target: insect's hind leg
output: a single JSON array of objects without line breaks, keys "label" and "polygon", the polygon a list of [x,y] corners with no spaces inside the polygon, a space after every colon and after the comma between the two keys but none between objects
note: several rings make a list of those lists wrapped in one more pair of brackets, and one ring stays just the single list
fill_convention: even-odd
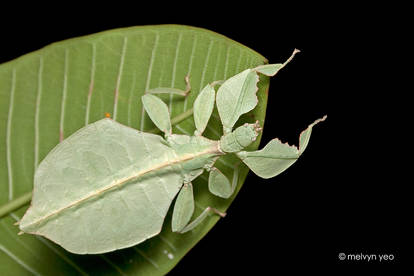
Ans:
[{"label": "insect's hind leg", "polygon": [[226,213],[220,211],[214,208],[209,206],[195,219],[190,223],[185,226],[184,228],[177,232],[182,233],[184,233],[189,231],[193,229],[201,223],[209,214],[210,213],[214,213],[220,216],[221,217],[225,217],[226,215]]},{"label": "insect's hind leg", "polygon": [[172,232],[184,233],[194,228],[202,222],[207,216],[211,212],[215,213],[223,217],[227,214],[221,212],[216,209],[211,207],[207,207],[199,216],[190,223],[189,222],[193,214],[194,210],[194,203],[193,190],[191,182],[184,184],[179,193],[176,200],[173,212],[172,223]]}]

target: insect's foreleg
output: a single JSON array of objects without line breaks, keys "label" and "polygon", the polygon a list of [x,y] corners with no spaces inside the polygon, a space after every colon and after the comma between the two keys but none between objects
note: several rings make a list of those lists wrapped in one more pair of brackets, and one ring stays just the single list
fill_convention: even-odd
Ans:
[{"label": "insect's foreleg", "polygon": [[189,75],[186,75],[185,78],[186,86],[185,90],[178,89],[174,88],[162,87],[154,88],[146,91],[145,93],[148,94],[172,94],[184,96],[187,96],[191,90],[191,83],[190,85]]},{"label": "insect's foreleg", "polygon": [[270,141],[263,149],[255,151],[240,151],[235,154],[258,176],[266,179],[273,177],[281,173],[292,165],[302,154],[308,145],[313,126],[326,119],[326,114],[324,117],[315,121],[309,125],[307,129],[302,132],[299,137],[299,147],[291,146],[286,143],[282,143],[279,139],[276,138]]}]

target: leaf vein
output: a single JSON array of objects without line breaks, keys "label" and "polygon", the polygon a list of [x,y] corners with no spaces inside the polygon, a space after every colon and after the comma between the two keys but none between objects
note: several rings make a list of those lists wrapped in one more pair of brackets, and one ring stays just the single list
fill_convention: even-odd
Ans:
[{"label": "leaf vein", "polygon": [[91,100],[93,91],[95,74],[96,62],[96,44],[93,43],[92,45],[92,49],[91,68],[90,81],[88,94],[87,99],[87,104],[85,118],[85,125],[88,125],[89,123],[90,116]]},{"label": "leaf vein", "polygon": [[127,45],[128,39],[126,35],[123,40],[122,51],[120,59],[119,69],[118,74],[115,91],[114,97],[113,116],[113,120],[115,120],[116,122],[117,112],[118,100],[120,91],[120,87],[123,69],[125,56],[126,52]]},{"label": "leaf vein", "polygon": [[227,79],[227,73],[228,69],[229,59],[230,46],[227,46],[226,51],[225,63],[224,67],[225,65],[224,71],[224,75],[223,79]]},{"label": "leaf vein", "polygon": [[[182,38],[182,33],[180,33],[177,42],[176,49],[174,58],[173,62],[172,77],[171,83],[171,87],[174,87],[175,83],[176,75],[176,69],[178,57],[179,52]],[[172,106],[173,95],[174,94],[170,93],[169,102],[169,109],[171,116],[173,113],[173,104]]]},{"label": "leaf vein", "polygon": [[42,90],[42,84],[43,64],[43,58],[41,55],[39,60],[38,79],[38,83],[36,99],[35,114],[35,123],[34,127],[35,133],[34,157],[34,167],[36,171],[39,161],[39,131],[40,109]]},{"label": "leaf vein", "polygon": [[131,121],[132,115],[131,117],[132,108],[131,110],[132,104],[131,106],[132,98],[134,93],[133,93],[135,88],[136,82],[136,72],[134,69],[133,74],[132,85],[130,90],[128,102],[128,124],[130,127],[132,123]]},{"label": "leaf vein", "polygon": [[[148,72],[147,76],[145,89],[144,93],[149,90],[150,83],[151,79],[153,65],[156,53],[156,50],[158,46],[159,39],[159,35],[160,34],[156,33],[154,45],[151,53],[150,66],[149,64]],[[142,107],[141,116],[140,120],[141,120],[140,125],[140,129],[142,132],[144,128],[145,116],[145,110],[143,104]]]},{"label": "leaf vein", "polygon": [[121,268],[111,261],[104,255],[99,255],[100,259],[101,258],[106,262],[120,274],[120,275],[127,276],[121,269]]},{"label": "leaf vein", "polygon": [[243,50],[239,49],[239,56],[236,67],[236,73],[240,72],[240,68],[242,57],[242,51]]},{"label": "leaf vein", "polygon": [[132,248],[139,254],[148,262],[153,265],[156,269],[159,269],[159,267],[156,262],[144,254],[142,251],[135,247]]},{"label": "leaf vein", "polygon": [[13,199],[13,180],[11,158],[11,135],[12,119],[15,93],[16,77],[16,71],[17,70],[13,69],[12,74],[12,80],[10,96],[9,108],[8,115],[7,123],[6,138],[7,157],[8,179],[8,189],[9,187],[8,199],[11,200]]},{"label": "leaf vein", "polygon": [[[197,44],[197,37],[198,36],[194,35],[191,53],[190,56],[190,58],[188,70],[188,75],[191,75],[192,67],[194,56],[195,49]],[[184,108],[183,112],[185,112],[187,110],[188,98],[190,97],[186,96],[184,100]]]},{"label": "leaf vein", "polygon": [[163,242],[169,246],[173,251],[176,251],[177,249],[175,246],[164,237],[160,234],[158,236],[162,242]]},{"label": "leaf vein", "polygon": [[207,53],[206,58],[202,71],[202,75],[200,83],[200,87],[204,87],[205,75],[209,60],[212,47],[214,41],[210,40]]},{"label": "leaf vein", "polygon": [[61,107],[60,125],[59,130],[60,128],[59,135],[59,141],[61,142],[64,138],[64,127],[65,111],[65,107],[67,95],[67,89],[68,69],[68,62],[69,50],[65,48],[64,68],[62,96]]},{"label": "leaf vein", "polygon": [[7,248],[0,244],[0,251],[2,251],[7,255],[13,260],[24,268],[28,271],[34,275],[40,275],[38,276],[42,275],[40,274],[24,262],[10,251]]},{"label": "leaf vein", "polygon": [[187,135],[191,135],[191,133],[190,133],[184,129],[179,126],[180,125],[175,125],[176,128],[183,133]]}]

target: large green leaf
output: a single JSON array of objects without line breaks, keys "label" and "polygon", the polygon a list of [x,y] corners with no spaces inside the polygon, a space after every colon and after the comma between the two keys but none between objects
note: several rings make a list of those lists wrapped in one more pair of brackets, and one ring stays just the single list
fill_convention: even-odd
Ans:
[{"label": "large green leaf", "polygon": [[[173,116],[184,120],[177,124],[177,120],[172,120],[174,133],[193,133],[195,129],[191,109],[198,92],[209,82],[228,78],[245,69],[266,63],[265,58],[240,44],[213,32],[197,28],[173,25],[162,25],[118,29],[56,43],[0,66],[0,211],[28,201],[29,197],[17,199],[32,190],[34,172],[37,165],[58,142],[87,124],[102,119],[108,112],[117,122],[147,131],[155,127],[144,113],[140,98],[146,89],[158,87],[170,87],[185,89],[185,75],[190,74],[192,90],[187,98],[165,95],[165,100]],[[27,204],[21,209],[9,211],[0,220],[0,275],[102,275],[161,275],[170,271],[181,258],[212,228],[219,218],[213,215],[195,229],[185,234],[171,233],[171,211],[166,220],[161,234],[137,246],[102,255],[75,255],[68,252],[44,238],[26,234],[18,237],[18,227],[12,225],[20,219],[27,208]],[[208,192],[207,175],[203,174],[193,183],[196,203],[195,217],[208,205],[224,211],[229,207],[235,195],[228,199],[221,199]],[[267,99],[268,78],[261,76],[258,93],[259,103],[256,109],[242,117],[238,124],[258,120],[263,124]],[[205,133],[207,137],[217,139],[221,136],[222,127],[218,120],[217,109],[212,116]],[[241,162],[232,155],[218,161],[218,168],[231,179],[233,175],[233,166]],[[244,165],[239,165],[237,193],[249,171]],[[250,148],[257,149],[259,138]]]}]

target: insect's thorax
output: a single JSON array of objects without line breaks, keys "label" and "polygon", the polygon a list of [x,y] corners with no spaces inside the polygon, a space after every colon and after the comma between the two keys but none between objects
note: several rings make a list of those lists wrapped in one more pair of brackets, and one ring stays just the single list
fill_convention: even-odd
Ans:
[{"label": "insect's thorax", "polygon": [[254,124],[245,124],[237,128],[232,132],[226,134],[221,137],[219,144],[221,151],[228,153],[241,151],[255,141],[261,129],[259,126],[258,121]]},{"label": "insect's thorax", "polygon": [[224,154],[219,148],[219,141],[211,140],[201,136],[177,135],[173,134],[167,139],[169,144],[174,151],[177,157],[182,160],[186,160],[181,163],[182,172],[184,177],[184,181],[190,181],[198,176],[206,169],[208,170],[212,167],[219,156]]}]

